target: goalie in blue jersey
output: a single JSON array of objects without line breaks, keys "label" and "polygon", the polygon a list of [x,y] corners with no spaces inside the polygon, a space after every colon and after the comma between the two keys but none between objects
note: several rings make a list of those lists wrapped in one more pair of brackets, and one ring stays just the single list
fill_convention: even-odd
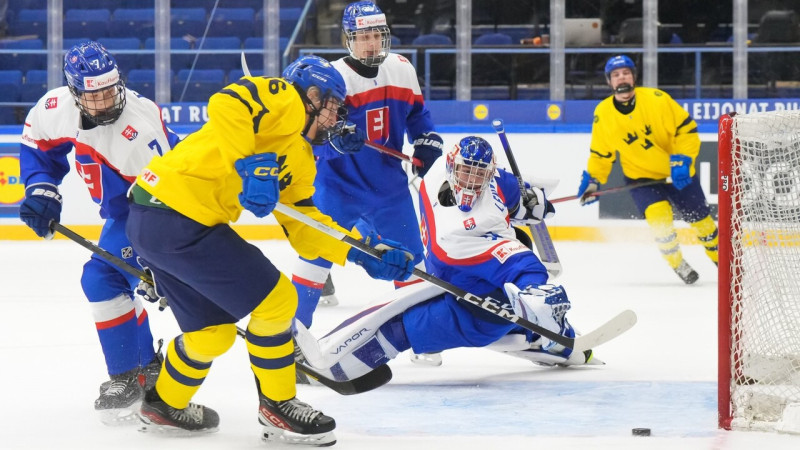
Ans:
[{"label": "goalie in blue jersey", "polygon": [[[374,231],[385,237],[401,243],[415,254],[415,263],[421,263],[423,254],[416,214],[408,185],[408,177],[399,159],[363,146],[368,141],[402,151],[405,133],[414,145],[414,156],[424,164],[416,169],[416,176],[423,177],[442,152],[442,139],[435,133],[430,114],[424,104],[415,69],[405,57],[390,52],[391,38],[385,16],[376,5],[368,1],[351,3],[344,9],[342,23],[344,36],[349,55],[331,63],[343,76],[347,88],[345,104],[348,110],[348,119],[355,127],[351,133],[333,137],[328,144],[313,147],[318,160],[313,201],[318,208],[345,228],[351,229],[357,225],[363,233]],[[330,271],[331,262],[320,258],[313,260],[300,258],[294,269],[292,280],[298,292],[297,320],[309,327]],[[396,282],[396,287],[415,282],[413,278],[408,283]],[[434,366],[441,363],[439,359],[433,361]]]}]

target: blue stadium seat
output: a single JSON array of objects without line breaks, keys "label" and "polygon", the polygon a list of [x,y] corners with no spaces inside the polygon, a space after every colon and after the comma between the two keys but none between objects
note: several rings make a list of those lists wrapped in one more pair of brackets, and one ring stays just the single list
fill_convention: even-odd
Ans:
[{"label": "blue stadium seat", "polygon": [[99,38],[98,42],[104,46],[115,58],[118,64],[120,71],[125,72],[139,68],[140,64],[140,54],[124,54],[117,52],[120,50],[127,50],[132,51],[141,49],[141,41],[137,38],[133,37],[125,38],[107,38]]},{"label": "blue stadium seat", "polygon": [[[136,70],[132,70],[127,74],[126,85],[131,90],[135,91],[144,97],[154,100],[155,96],[155,70],[149,69],[138,69]],[[170,70],[170,80],[174,79],[174,71]]]},{"label": "blue stadium seat", "polygon": [[[176,79],[172,86],[172,97],[173,101],[193,102],[207,102],[210,96],[222,89],[225,85],[225,72],[219,69],[197,70],[191,71],[187,69],[178,71]],[[184,93],[184,86],[186,88]]]},{"label": "blue stadium seat", "polygon": [[134,9],[122,8],[114,10],[111,21],[109,25],[109,37],[136,37],[141,40],[154,36],[154,25],[155,15],[153,8]]},{"label": "blue stadium seat", "polygon": [[[190,68],[195,55],[191,54],[176,54],[172,53],[170,59],[170,65],[172,70],[178,70]],[[178,38],[170,38],[170,50],[190,50],[192,47],[192,43],[186,39]],[[145,54],[140,59],[140,67],[143,69],[150,69],[154,68],[155,58],[153,54]],[[145,40],[144,47],[147,50],[155,50],[155,38],[151,37]]]},{"label": "blue stadium seat", "polygon": [[9,34],[15,36],[28,36],[32,35],[43,40],[47,37],[47,9],[20,9],[16,15],[16,19],[13,23],[9,23]]},{"label": "blue stadium seat", "polygon": [[[244,73],[242,69],[234,69],[228,72],[227,79],[228,84],[232,83],[238,80],[244,76]],[[263,70],[257,70],[250,68],[251,75],[256,76],[263,76],[264,74]]]},{"label": "blue stadium seat", "polygon": [[22,87],[23,73],[19,70],[0,70],[0,102],[19,102]]},{"label": "blue stadium seat", "polygon": [[[46,53],[36,54],[29,54],[14,53],[10,54],[4,54],[0,61],[0,69],[17,70],[25,72],[36,69],[45,69],[47,56]],[[16,40],[0,41],[0,48],[7,49],[32,50],[39,50],[44,49],[42,39],[27,39],[25,40]]]},{"label": "blue stadium seat", "polygon": [[68,38],[87,36],[93,40],[108,36],[108,30],[111,14],[108,9],[71,9],[66,11],[64,16],[63,31],[63,37]]},{"label": "blue stadium seat", "polygon": [[[93,2],[97,5],[90,5],[94,3],[86,0],[63,0],[63,10],[67,11],[71,9],[81,9],[91,7],[103,7],[112,11],[115,9],[123,7],[127,3],[134,3],[129,0],[104,0]],[[44,0],[45,4],[46,0]]]},{"label": "blue stadium seat", "polygon": [[[257,69],[259,70],[263,69],[263,57],[259,54],[251,54],[253,53],[247,55],[248,64],[250,69]],[[249,50],[254,49],[263,50],[263,37],[253,37],[245,40],[244,43],[244,48]],[[279,50],[282,54],[288,45],[289,37],[281,37],[279,40]]]},{"label": "blue stadium seat", "polygon": [[30,70],[25,73],[24,88],[21,93],[20,101],[35,103],[47,92],[47,70]]},{"label": "blue stadium seat", "polygon": [[279,16],[280,36],[290,37],[297,26],[299,20],[302,12],[302,8],[280,8]]},{"label": "blue stadium seat", "polygon": [[196,49],[201,50],[236,50],[236,53],[200,53],[195,66],[196,69],[220,69],[226,72],[240,66],[240,58],[242,44],[238,37],[208,37],[204,40],[195,42]]},{"label": "blue stadium seat", "polygon": [[47,0],[15,0],[15,7],[19,9],[47,9]]},{"label": "blue stadium seat", "polygon": [[254,24],[255,10],[252,8],[217,8],[211,20],[208,36],[218,37],[235,36],[242,40],[254,36]]},{"label": "blue stadium seat", "polygon": [[171,8],[171,17],[170,32],[173,37],[180,37],[188,35],[193,36],[198,38],[202,36],[206,26],[206,10],[203,8]]},{"label": "blue stadium seat", "polygon": [[431,46],[435,45],[444,46],[452,46],[453,42],[451,38],[447,35],[435,34],[423,34],[419,35],[412,40],[412,45],[419,46]]},{"label": "blue stadium seat", "polygon": [[477,37],[474,41],[472,45],[498,46],[509,45],[513,45],[513,40],[509,35],[502,33],[487,33]]}]

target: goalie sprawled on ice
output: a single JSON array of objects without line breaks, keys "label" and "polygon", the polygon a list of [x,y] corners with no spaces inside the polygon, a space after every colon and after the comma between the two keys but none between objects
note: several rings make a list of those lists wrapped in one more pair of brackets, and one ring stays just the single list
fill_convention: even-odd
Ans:
[{"label": "goalie sprawled on ice", "polygon": [[[563,287],[549,284],[547,271],[525,241],[526,234],[518,235],[511,223],[530,224],[551,216],[554,210],[539,187],[526,184],[528,203],[523,203],[518,182],[513,175],[497,167],[492,147],[484,139],[470,136],[461,140],[446,158],[446,164],[436,164],[424,179],[420,191],[420,218],[429,272],[444,280],[480,296],[487,296],[497,300],[510,312],[563,336],[575,337],[575,332],[565,316],[571,306]],[[436,286],[425,284],[398,289],[386,298],[344,322],[318,341],[298,322],[296,340],[309,364],[334,379],[351,379],[362,375],[396,357],[401,352],[412,348],[415,353],[431,353],[459,347],[487,347],[545,365],[603,364],[592,356],[592,350],[576,352],[470,304],[460,301],[453,295]]]}]

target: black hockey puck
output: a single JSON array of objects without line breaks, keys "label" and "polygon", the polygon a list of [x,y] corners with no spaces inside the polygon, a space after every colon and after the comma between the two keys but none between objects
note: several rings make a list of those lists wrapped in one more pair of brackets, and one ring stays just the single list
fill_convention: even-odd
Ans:
[{"label": "black hockey puck", "polygon": [[633,428],[632,431],[632,435],[635,436],[650,436],[651,432],[652,431],[648,428]]}]

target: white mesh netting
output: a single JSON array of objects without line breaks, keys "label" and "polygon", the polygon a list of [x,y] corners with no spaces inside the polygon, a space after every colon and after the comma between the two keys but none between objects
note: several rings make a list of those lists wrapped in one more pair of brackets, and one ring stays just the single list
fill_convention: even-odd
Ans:
[{"label": "white mesh netting", "polygon": [[732,426],[736,428],[781,429],[785,420],[783,413],[787,404],[800,402],[800,111],[781,111],[735,116],[732,123],[731,238],[732,249],[730,298],[731,302],[731,380]]}]

